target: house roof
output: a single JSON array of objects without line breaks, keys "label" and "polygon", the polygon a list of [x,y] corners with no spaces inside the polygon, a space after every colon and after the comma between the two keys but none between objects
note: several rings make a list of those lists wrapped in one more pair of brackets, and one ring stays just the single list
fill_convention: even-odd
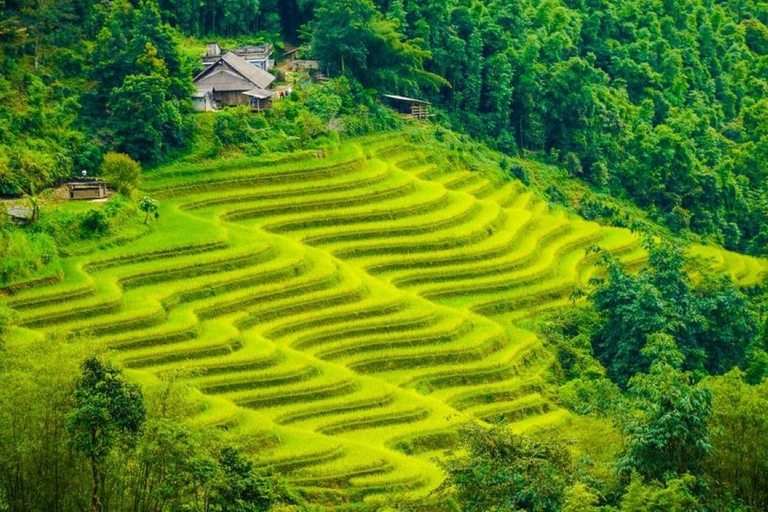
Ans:
[{"label": "house roof", "polygon": [[251,64],[246,60],[231,52],[229,52],[215,61],[203,71],[194,78],[193,83],[203,78],[222,62],[227,64],[231,68],[238,74],[251,83],[257,88],[262,89],[267,89],[276,78],[275,76]]},{"label": "house roof", "polygon": [[213,92],[213,88],[205,88],[197,87],[196,92],[192,94],[192,98],[203,98],[207,95]]},{"label": "house roof", "polygon": [[243,92],[242,94],[256,98],[261,99],[266,99],[271,98],[274,94],[274,92],[262,89],[256,88],[251,90]]},{"label": "house roof", "polygon": [[430,103],[428,101],[412,98],[401,96],[384,94],[383,96],[390,99],[398,101],[406,102],[411,103],[424,104],[429,105]]}]

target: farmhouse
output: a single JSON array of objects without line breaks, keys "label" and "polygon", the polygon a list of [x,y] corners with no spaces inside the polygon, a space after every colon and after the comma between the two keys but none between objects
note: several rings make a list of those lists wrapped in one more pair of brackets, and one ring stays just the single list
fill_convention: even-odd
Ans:
[{"label": "farmhouse", "polygon": [[398,111],[404,118],[424,120],[428,118],[429,114],[429,102],[424,100],[394,95],[383,95],[383,96],[390,107]]},{"label": "farmhouse", "polygon": [[[274,60],[270,58],[274,48],[268,43],[256,45],[250,45],[237,48],[230,52],[245,60],[254,66],[266,71],[274,67]],[[206,52],[202,59],[204,66],[209,66],[213,64],[225,53],[216,42],[210,42],[206,44]]]},{"label": "farmhouse", "polygon": [[[271,107],[271,100],[274,93],[268,89],[276,77],[264,70],[254,66],[242,58],[231,52],[220,57],[194,78],[193,82],[197,91],[192,95],[196,110],[209,110],[213,102],[218,106],[251,105],[255,111],[261,111]],[[210,97],[206,98],[209,93]]]}]

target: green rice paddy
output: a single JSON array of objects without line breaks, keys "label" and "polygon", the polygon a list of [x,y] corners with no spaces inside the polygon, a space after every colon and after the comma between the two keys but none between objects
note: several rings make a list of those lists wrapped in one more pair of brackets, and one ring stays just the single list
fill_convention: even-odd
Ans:
[{"label": "green rice paddy", "polygon": [[[395,496],[424,495],[441,483],[442,474],[432,459],[454,440],[456,427],[466,421],[505,422],[518,432],[568,421],[568,415],[547,397],[545,376],[552,357],[534,334],[517,326],[521,320],[570,304],[570,294],[596,273],[594,246],[608,250],[629,265],[640,265],[645,257],[638,237],[626,230],[602,227],[553,209],[518,182],[503,182],[482,174],[445,165],[400,133],[348,142],[335,155],[322,160],[303,153],[294,158],[179,165],[154,172],[145,179],[145,191],[162,202],[159,225],[150,234],[124,246],[64,260],[65,278],[56,284],[25,289],[0,299],[20,312],[23,338],[56,330],[86,334],[109,347],[135,378],[146,380],[169,370],[186,369],[187,379],[205,395],[205,408],[194,420],[257,439],[259,465],[270,466],[316,503],[331,505],[353,501],[385,504]],[[746,285],[757,281],[768,266],[765,261],[698,246],[691,251]]]}]

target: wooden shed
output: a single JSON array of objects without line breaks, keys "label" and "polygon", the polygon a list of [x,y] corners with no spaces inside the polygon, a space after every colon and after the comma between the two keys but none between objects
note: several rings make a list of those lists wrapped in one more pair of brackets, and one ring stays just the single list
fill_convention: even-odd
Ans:
[{"label": "wooden shed", "polygon": [[422,120],[429,118],[429,109],[430,103],[424,100],[418,99],[395,95],[383,95],[388,105],[399,112],[403,117],[411,119],[418,119]]},{"label": "wooden shed", "polygon": [[275,76],[264,70],[254,66],[240,57],[230,52],[219,58],[212,64],[194,78],[193,82],[198,92],[210,90],[217,105],[221,106],[248,105],[252,103],[252,99],[256,93],[266,98],[271,98],[271,92],[267,90],[276,79]]},{"label": "wooden shed", "polygon": [[65,183],[69,192],[69,200],[81,200],[102,199],[107,197],[107,185],[105,181],[96,179],[81,179],[81,180]]}]

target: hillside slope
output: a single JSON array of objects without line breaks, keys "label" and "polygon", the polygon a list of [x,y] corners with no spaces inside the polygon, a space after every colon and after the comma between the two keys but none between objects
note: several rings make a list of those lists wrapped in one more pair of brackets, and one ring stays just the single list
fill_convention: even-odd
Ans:
[{"label": "hillside slope", "polygon": [[[499,183],[479,173],[442,167],[437,159],[399,133],[349,142],[330,158],[256,164],[252,160],[215,165],[193,164],[156,171],[147,181],[145,191],[162,201],[160,224],[153,233],[129,246],[64,260],[66,278],[59,284],[26,290],[2,300],[19,311],[27,336],[57,330],[85,333],[110,347],[136,378],[145,379],[184,367],[190,381],[206,395],[206,407],[196,419],[252,438],[261,464],[272,466],[313,501],[324,504],[385,500],[398,493],[422,494],[438,486],[442,475],[431,458],[450,442],[456,426],[469,420],[505,421],[518,431],[565,421],[568,415],[547,399],[544,375],[552,359],[535,335],[514,325],[520,319],[568,304],[571,292],[596,272],[594,246],[605,248],[632,266],[645,258],[638,237],[626,230],[600,227],[551,208],[518,182]],[[764,261],[700,247],[696,252],[714,257],[716,266],[744,282],[753,282],[768,266]]]}]

